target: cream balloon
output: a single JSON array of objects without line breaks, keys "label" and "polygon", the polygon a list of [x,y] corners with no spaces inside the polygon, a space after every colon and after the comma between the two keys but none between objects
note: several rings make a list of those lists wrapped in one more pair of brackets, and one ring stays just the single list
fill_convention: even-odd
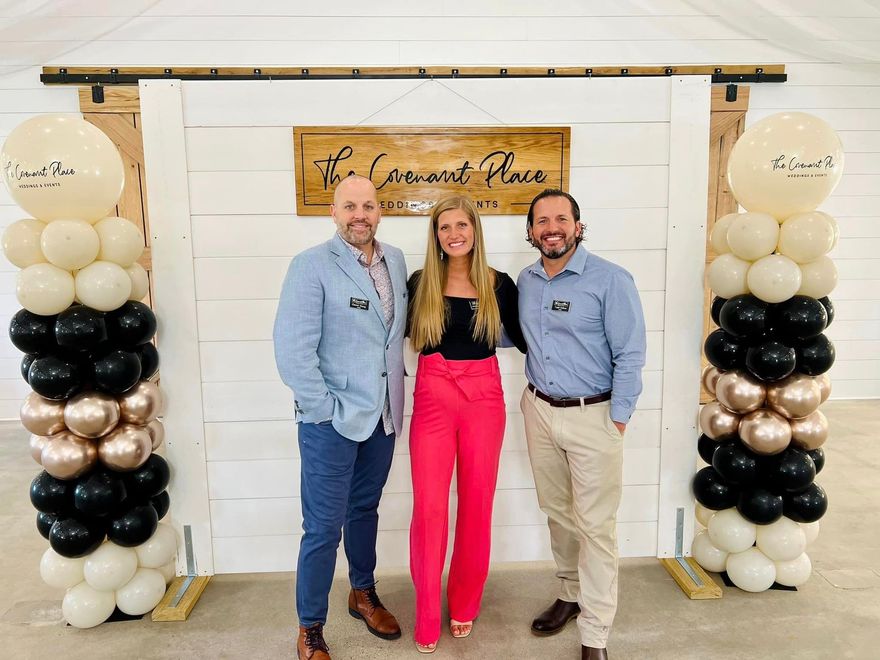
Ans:
[{"label": "cream balloon", "polygon": [[801,284],[797,294],[817,298],[821,298],[830,294],[836,286],[838,281],[838,272],[833,260],[827,256],[823,256],[811,262],[800,264],[801,276]]},{"label": "cream balloon", "polygon": [[725,254],[731,252],[730,247],[727,242],[727,231],[732,221],[741,214],[736,213],[729,213],[716,220],[710,235],[710,245],[717,255]]},{"label": "cream balloon", "polygon": [[818,520],[810,523],[799,523],[803,531],[804,531],[807,545],[813,542],[818,537],[820,529],[820,524]]},{"label": "cream balloon", "polygon": [[149,292],[149,278],[145,269],[139,263],[134,263],[125,268],[131,280],[132,284],[131,292],[129,295],[129,300],[141,301],[146,297]]},{"label": "cream balloon", "polygon": [[84,566],[85,558],[70,558],[59,555],[51,548],[47,548],[41,558],[39,570],[41,577],[46,584],[55,588],[68,589],[82,582],[84,578]]},{"label": "cream balloon", "polygon": [[48,261],[40,248],[40,237],[47,224],[35,219],[23,219],[10,224],[2,234],[2,248],[5,256],[11,263],[19,268],[25,268],[32,265]]},{"label": "cream balloon", "polygon": [[796,587],[801,586],[807,582],[812,572],[812,568],[811,561],[805,552],[798,557],[789,561],[779,561],[775,562],[776,574],[776,582],[783,586]]},{"label": "cream balloon", "polygon": [[115,592],[116,604],[122,612],[131,615],[139,615],[144,614],[156,607],[165,593],[166,583],[162,573],[155,569],[139,568],[129,582]]},{"label": "cream balloon", "polygon": [[757,593],[768,589],[776,579],[776,570],[774,562],[767,557],[757,548],[753,547],[739,553],[733,553],[728,556],[726,568],[729,578],[736,586],[745,591]]},{"label": "cream balloon", "polygon": [[738,215],[729,225],[727,233],[727,243],[732,253],[743,260],[754,261],[774,252],[779,238],[780,228],[779,224],[775,218],[763,213],[744,213]]},{"label": "cream balloon", "polygon": [[116,204],[124,186],[124,170],[122,160],[114,143],[94,125],[77,116],[56,114],[33,117],[18,125],[7,138],[0,153],[4,180],[14,201],[34,217],[46,221],[74,217],[93,222],[105,217]]},{"label": "cream balloon", "polygon": [[806,534],[796,521],[783,517],[769,525],[759,525],[757,529],[756,545],[769,558],[774,561],[789,561],[795,559],[806,550]]},{"label": "cream balloon", "polygon": [[747,285],[752,294],[764,301],[770,303],[777,303],[787,300],[797,293],[801,286],[802,278],[801,270],[797,263],[784,255],[772,254],[755,261],[748,270],[747,279]]},{"label": "cream balloon", "polygon": [[713,365],[709,364],[703,370],[701,376],[701,380],[703,387],[711,396],[715,396],[715,390],[716,384],[719,378],[723,373]]},{"label": "cream balloon", "polygon": [[95,590],[84,581],[68,590],[62,601],[62,612],[65,619],[71,626],[79,628],[90,628],[98,625],[106,620],[113,613],[116,603],[114,592],[104,592]]},{"label": "cream balloon", "polygon": [[831,391],[831,380],[827,373],[822,374],[814,377],[814,380],[819,386],[821,394],[821,399],[820,403],[824,403],[830,395]]},{"label": "cream balloon", "polygon": [[65,401],[56,401],[43,398],[35,392],[31,392],[26,397],[20,409],[20,418],[23,426],[33,434],[43,436],[50,436],[65,430],[64,415]]},{"label": "cream balloon", "polygon": [[707,278],[710,289],[717,295],[723,298],[730,298],[748,292],[747,275],[751,264],[731,254],[722,254],[714,259],[707,269]]},{"label": "cream balloon", "polygon": [[776,412],[790,419],[805,417],[815,411],[821,403],[821,390],[819,385],[813,377],[800,374],[794,374],[784,379],[767,386],[767,404]]},{"label": "cream balloon", "polygon": [[84,571],[84,580],[93,588],[98,591],[108,591],[112,592],[120,588],[131,580],[138,568],[138,557],[133,549],[117,545],[111,542],[105,542],[85,558]]},{"label": "cream balloon", "polygon": [[94,391],[85,391],[69,399],[64,408],[64,420],[69,430],[73,433],[84,438],[96,439],[109,433],[118,423],[120,419],[120,406],[115,398],[107,394]]},{"label": "cream balloon", "polygon": [[98,236],[92,225],[83,220],[64,219],[51,222],[42,233],[40,241],[42,251],[48,261],[59,268],[69,271],[79,270],[95,260],[100,246]]},{"label": "cream balloon", "polygon": [[138,563],[141,567],[158,569],[172,560],[177,550],[177,536],[175,530],[166,523],[159,523],[155,533],[144,543],[133,548],[137,555]]},{"label": "cream balloon", "polygon": [[48,263],[41,263],[26,267],[17,274],[16,296],[22,307],[35,314],[46,316],[55,315],[66,309],[73,303],[75,294],[74,279],[71,273]]},{"label": "cream balloon", "polygon": [[755,542],[757,530],[755,524],[743,518],[735,508],[729,508],[715,513],[709,521],[708,534],[714,546],[723,551],[733,553],[741,552],[752,546]]},{"label": "cream balloon", "polygon": [[836,236],[839,232],[836,221],[826,213],[816,211],[793,215],[784,221],[779,232],[778,252],[790,258],[798,263],[806,263],[815,260],[829,252],[834,245]]},{"label": "cream balloon", "polygon": [[840,139],[828,124],[815,116],[798,112],[785,112],[772,115],[754,124],[739,137],[728,159],[728,182],[735,198],[748,211],[767,213],[781,220],[797,213],[814,210],[831,194],[843,173],[844,156]]},{"label": "cream balloon", "polygon": [[705,434],[710,438],[719,442],[723,440],[730,439],[736,436],[737,430],[740,423],[740,416],[728,410],[716,401],[706,404],[701,410],[699,416],[700,427]]},{"label": "cream balloon", "polygon": [[704,527],[708,527],[708,523],[715,511],[708,508],[697,502],[695,506],[695,516],[698,522]]},{"label": "cream balloon", "polygon": [[745,445],[757,454],[764,455],[774,455],[780,453],[786,449],[792,437],[792,430],[788,420],[774,411],[765,408],[750,413],[744,416],[739,425],[739,435]]},{"label": "cream balloon", "polygon": [[156,419],[161,412],[163,405],[163,396],[157,384],[147,380],[142,380],[118,397],[122,422],[143,426]]},{"label": "cream balloon", "polygon": [[176,576],[176,565],[174,561],[168,563],[157,569],[163,576],[165,580],[166,586],[172,582]]},{"label": "cream balloon", "polygon": [[706,570],[714,572],[721,572],[725,570],[727,558],[729,553],[716,547],[712,542],[707,531],[702,529],[694,538],[692,545],[692,555],[699,565]]},{"label": "cream balloon", "polygon": [[98,260],[78,271],[75,280],[77,298],[85,305],[101,311],[110,311],[118,308],[127,301],[131,292],[131,279],[125,270],[116,263]]},{"label": "cream balloon", "polygon": [[810,451],[819,448],[826,442],[829,432],[829,426],[826,416],[819,409],[809,415],[800,419],[795,419],[790,421],[791,432],[792,434],[791,441],[793,445],[805,451]]},{"label": "cream balloon", "polygon": [[144,248],[144,237],[131,221],[118,217],[108,217],[96,223],[95,229],[100,239],[100,251],[97,259],[104,261],[113,262],[125,268],[133,264],[142,255]]},{"label": "cream balloon", "polygon": [[745,414],[758,409],[764,404],[766,393],[766,387],[761,383],[743,371],[734,370],[724,373],[718,378],[715,388],[715,395],[719,402],[726,408],[737,414]]}]

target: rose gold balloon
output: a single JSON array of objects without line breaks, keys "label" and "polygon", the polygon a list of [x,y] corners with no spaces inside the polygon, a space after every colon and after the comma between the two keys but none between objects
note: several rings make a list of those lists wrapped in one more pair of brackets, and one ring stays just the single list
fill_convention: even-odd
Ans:
[{"label": "rose gold balloon", "polygon": [[741,416],[735,414],[723,407],[720,403],[716,401],[705,405],[700,412],[700,426],[704,433],[710,438],[719,442],[723,440],[735,437]]},{"label": "rose gold balloon", "polygon": [[799,448],[808,451],[815,449],[823,445],[828,437],[829,428],[826,416],[821,411],[817,410],[808,416],[801,419],[791,420],[792,439],[792,443]]},{"label": "rose gold balloon", "polygon": [[37,463],[41,465],[41,456],[43,448],[49,441],[50,437],[31,434],[29,441],[30,453],[32,457]]},{"label": "rose gold balloon", "polygon": [[98,447],[98,456],[101,462],[109,468],[119,471],[132,471],[141,466],[148,458],[151,452],[152,445],[149,433],[142,427],[130,424],[122,423],[107,435],[100,439]]},{"label": "rose gold balloon", "polygon": [[744,444],[758,454],[765,455],[778,454],[786,449],[792,437],[792,431],[787,419],[774,411],[764,408],[745,415],[739,425],[739,434]]},{"label": "rose gold balloon", "polygon": [[825,373],[813,378],[818,385],[821,392],[821,403],[824,403],[828,398],[831,392],[831,380],[827,373]]},{"label": "rose gold balloon", "polygon": [[42,397],[35,392],[31,392],[25,399],[20,410],[21,422],[26,429],[36,435],[51,436],[66,429],[63,417],[65,402],[48,400]]},{"label": "rose gold balloon", "polygon": [[93,391],[85,391],[68,400],[64,410],[64,420],[69,430],[81,437],[95,439],[107,434],[118,424],[120,416],[119,405],[115,398],[107,394]]},{"label": "rose gold balloon", "polygon": [[795,374],[783,380],[768,386],[767,391],[767,402],[773,410],[790,419],[805,417],[815,411],[821,403],[821,390],[814,378],[803,374]]},{"label": "rose gold balloon", "polygon": [[163,402],[161,392],[156,384],[146,380],[141,380],[133,387],[118,398],[120,407],[122,422],[140,425],[145,425],[155,419],[160,414]]},{"label": "rose gold balloon", "polygon": [[43,448],[41,454],[41,464],[48,473],[58,479],[73,479],[85,473],[93,467],[97,459],[97,451],[94,441],[82,438],[70,432],[62,432],[50,438]]},{"label": "rose gold balloon", "polygon": [[709,365],[702,370],[701,380],[703,387],[710,395],[715,396],[715,391],[716,383],[719,377],[723,373],[713,365]]},{"label": "rose gold balloon", "polygon": [[730,371],[724,373],[718,378],[715,388],[715,396],[723,406],[736,413],[743,414],[756,410],[762,406],[765,400],[766,390],[765,386],[742,371]]},{"label": "rose gold balloon", "polygon": [[145,428],[151,438],[152,444],[152,448],[155,452],[162,444],[165,436],[164,425],[158,420],[152,420]]}]

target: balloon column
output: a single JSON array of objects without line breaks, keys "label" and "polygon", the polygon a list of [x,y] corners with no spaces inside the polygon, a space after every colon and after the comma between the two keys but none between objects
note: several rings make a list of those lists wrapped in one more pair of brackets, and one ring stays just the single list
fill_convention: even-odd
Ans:
[{"label": "balloon column", "polygon": [[158,371],[158,354],[152,342],[158,322],[148,306],[138,301],[148,294],[147,273],[137,262],[145,243],[139,230],[126,219],[110,216],[124,184],[123,164],[115,145],[101,131],[84,120],[67,116],[40,116],[22,123],[9,135],[0,152],[4,181],[14,200],[32,217],[12,223],[2,236],[2,248],[8,260],[19,268],[16,297],[23,308],[14,315],[8,328],[12,343],[24,353],[20,372],[32,390],[21,407],[21,422],[30,433],[30,453],[43,470],[32,482],[29,495],[37,512],[37,529],[50,543],[40,562],[41,577],[51,586],[67,589],[61,609],[69,624],[87,629],[109,618],[116,607],[128,614],[144,614],[157,605],[174,573],[173,559],[177,544],[174,528],[158,522],[169,509],[169,465],[155,452],[163,443],[162,394],[153,379]]},{"label": "balloon column", "polygon": [[731,153],[727,176],[734,196],[746,212],[729,214],[718,220],[709,239],[718,256],[708,268],[708,283],[715,295],[710,314],[720,328],[709,335],[703,349],[710,365],[703,371],[703,387],[717,399],[701,409],[698,452],[708,465],[695,474],[693,489],[697,502],[697,519],[706,529],[697,533],[692,546],[693,557],[708,571],[726,571],[732,582],[745,591],[760,592],[776,583],[793,587],[803,584],[811,575],[811,562],[804,549],[818,534],[818,522],[828,507],[826,493],[814,479],[824,465],[823,445],[829,436],[828,421],[818,407],[831,393],[827,372],[835,360],[834,346],[824,333],[835,316],[829,295],[837,283],[837,269],[827,254],[838,241],[838,227],[832,216],[814,209],[832,192],[842,173],[843,155],[839,138],[825,122],[804,113],[777,113],[755,124],[741,136]]}]

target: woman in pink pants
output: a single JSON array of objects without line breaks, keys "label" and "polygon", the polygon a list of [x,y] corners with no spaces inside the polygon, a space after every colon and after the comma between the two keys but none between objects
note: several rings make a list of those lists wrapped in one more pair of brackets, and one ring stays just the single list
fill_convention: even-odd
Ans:
[{"label": "woman in pink pants", "polygon": [[433,207],[424,268],[411,276],[408,287],[410,301],[408,335],[419,355],[410,438],[413,490],[413,515],[410,532],[410,566],[416,593],[415,639],[419,652],[432,653],[440,636],[441,580],[447,547],[448,503],[453,466],[457,466],[458,507],[454,546],[447,586],[451,633],[455,637],[467,637],[478,614],[489,563],[493,499],[506,416],[495,346],[501,341],[502,326],[510,339],[523,353],[526,349],[518,318],[516,286],[508,275],[488,267],[479,215],[471,200],[459,196],[442,199]]}]

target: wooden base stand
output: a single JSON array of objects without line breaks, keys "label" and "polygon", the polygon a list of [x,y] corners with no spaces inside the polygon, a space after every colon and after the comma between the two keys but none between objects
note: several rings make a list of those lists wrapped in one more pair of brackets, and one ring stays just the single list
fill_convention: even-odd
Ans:
[{"label": "wooden base stand", "polygon": [[[722,590],[692,557],[684,557],[680,558],[664,558],[659,560],[685,594],[692,600],[717,599],[722,597]],[[682,563],[687,563],[687,569]],[[696,581],[692,575],[696,576]]]},{"label": "wooden base stand", "polygon": [[157,622],[180,621],[186,620],[210,580],[210,576],[182,576],[176,578],[169,586],[164,597],[152,612],[152,620]]}]

